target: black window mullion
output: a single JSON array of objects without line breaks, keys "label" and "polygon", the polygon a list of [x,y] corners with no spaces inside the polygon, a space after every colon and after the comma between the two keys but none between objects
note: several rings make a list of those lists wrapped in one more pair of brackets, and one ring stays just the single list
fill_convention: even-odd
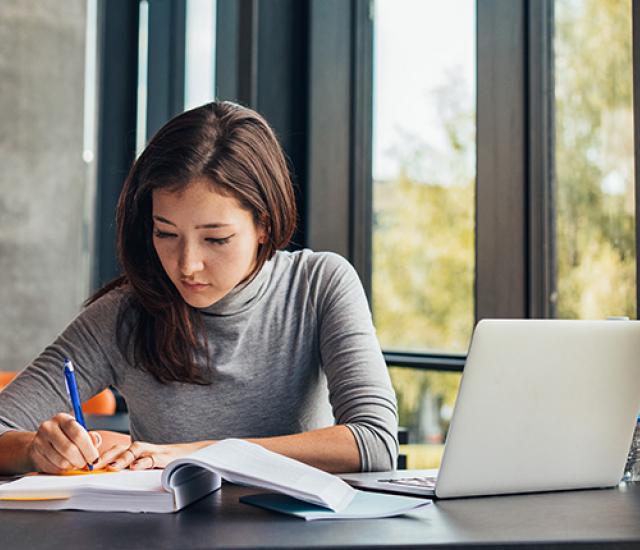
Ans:
[{"label": "black window mullion", "polygon": [[528,132],[528,211],[529,215],[528,232],[529,279],[528,316],[532,318],[555,318],[556,281],[555,276],[555,248],[554,161],[555,151],[554,118],[554,59],[553,46],[554,24],[554,0],[539,0],[528,4],[527,42],[528,46]]},{"label": "black window mullion", "polygon": [[139,9],[138,2],[127,0],[111,0],[99,3],[98,29],[99,35],[99,79],[97,103],[97,173],[95,227],[95,247],[92,286],[95,290],[121,273],[116,259],[115,240],[115,208],[125,178],[135,157],[136,133]]},{"label": "black window mullion", "polygon": [[526,113],[525,62],[526,47],[525,36],[526,4],[525,0],[477,0],[477,173],[476,206],[476,272],[475,305],[477,320],[490,317],[521,318],[527,315],[527,251],[526,230],[527,222]]},{"label": "black window mullion", "polygon": [[350,258],[362,281],[365,291],[371,303],[372,295],[372,207],[373,182],[372,175],[373,158],[372,143],[373,88],[373,0],[354,0],[354,8],[352,38],[352,80],[351,109],[352,113],[351,132],[351,162],[352,166],[351,183],[351,229]]},{"label": "black window mullion", "polygon": [[239,16],[239,2],[235,0],[216,0],[216,19],[215,72],[215,98],[222,100],[239,101],[238,86],[238,59],[239,55],[238,51],[241,46],[238,36]]},{"label": "black window mullion", "polygon": [[238,59],[237,83],[238,87],[238,100],[245,105],[257,109],[258,105],[258,56],[260,27],[258,0],[238,0]]},{"label": "black window mullion", "polygon": [[308,155],[307,159],[308,173],[304,199],[306,245],[316,250],[330,250],[349,258],[351,250],[350,225],[351,207],[350,203],[351,153],[351,95],[352,73],[351,63],[352,25],[352,3],[341,0],[310,0],[309,15],[309,104]]},{"label": "black window mullion", "polygon": [[[256,77],[257,81],[257,109],[269,122],[276,133],[288,159],[293,178],[298,208],[303,208],[303,193],[306,174],[307,148],[307,113],[308,75],[307,71],[308,55],[308,3],[300,0],[259,0],[257,40],[258,44]],[[298,227],[291,244],[292,249],[300,248],[305,244],[304,221]]]},{"label": "black window mullion", "polygon": [[218,99],[236,101],[261,113],[273,128],[281,143],[289,162],[296,190],[296,198],[301,217],[291,248],[299,248],[305,245],[305,216],[303,200],[306,183],[307,141],[307,101],[308,3],[300,0],[217,0],[216,95]]},{"label": "black window mullion", "polygon": [[384,351],[383,353],[387,366],[400,367],[422,370],[428,370],[450,372],[462,372],[466,359],[466,355],[462,354],[426,354],[406,352],[388,351]]},{"label": "black window mullion", "polygon": [[158,129],[174,116],[184,110],[185,61],[186,21],[186,1],[149,0],[148,39],[147,104],[146,129],[147,139],[153,136]]}]

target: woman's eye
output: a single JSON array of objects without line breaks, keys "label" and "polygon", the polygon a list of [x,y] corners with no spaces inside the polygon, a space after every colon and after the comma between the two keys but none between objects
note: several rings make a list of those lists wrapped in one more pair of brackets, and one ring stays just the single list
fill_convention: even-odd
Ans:
[{"label": "woman's eye", "polygon": [[154,230],[154,236],[161,239],[174,237],[177,235],[170,233],[165,232],[158,230]]},{"label": "woman's eye", "polygon": [[205,240],[208,242],[219,245],[223,245],[227,244],[230,240],[231,236],[223,238],[206,238]]}]

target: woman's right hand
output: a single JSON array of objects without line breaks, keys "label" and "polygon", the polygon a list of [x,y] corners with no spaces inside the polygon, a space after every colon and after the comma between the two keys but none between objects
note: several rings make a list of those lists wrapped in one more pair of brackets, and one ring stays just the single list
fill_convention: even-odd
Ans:
[{"label": "woman's right hand", "polygon": [[74,469],[83,469],[89,464],[96,464],[99,460],[99,448],[103,440],[98,432],[87,432],[70,414],[60,413],[41,424],[28,447],[28,458],[34,471],[52,474],[57,474]]}]

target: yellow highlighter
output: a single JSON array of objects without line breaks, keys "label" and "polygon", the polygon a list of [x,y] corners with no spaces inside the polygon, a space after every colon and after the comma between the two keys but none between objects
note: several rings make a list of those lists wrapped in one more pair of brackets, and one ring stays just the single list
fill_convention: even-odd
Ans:
[{"label": "yellow highlighter", "polygon": [[91,470],[92,471],[81,469],[71,470],[65,471],[58,475],[67,476],[82,475],[103,474],[114,473],[113,471],[105,469]]},{"label": "yellow highlighter", "polygon": [[59,496],[49,495],[38,497],[39,496],[21,497],[4,496],[0,497],[0,500],[5,501],[38,501],[61,500],[65,500],[69,498],[69,495],[61,495]]}]

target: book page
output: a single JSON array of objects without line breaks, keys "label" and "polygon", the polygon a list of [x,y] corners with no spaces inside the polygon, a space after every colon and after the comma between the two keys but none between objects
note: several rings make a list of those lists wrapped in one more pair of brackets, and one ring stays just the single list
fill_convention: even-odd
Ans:
[{"label": "book page", "polygon": [[225,479],[231,482],[274,490],[333,510],[341,510],[349,504],[355,495],[355,490],[336,476],[289,458],[267,450],[259,445],[236,439],[227,439],[204,448],[186,457],[174,461],[167,466],[162,478],[163,485],[169,490],[172,486],[171,478],[176,468],[186,464],[197,464],[218,473]]},{"label": "book page", "polygon": [[61,498],[80,492],[96,490],[114,493],[130,494],[164,492],[161,482],[162,471],[158,470],[135,471],[129,470],[124,470],[119,472],[66,476],[40,474],[31,476],[26,476],[18,480],[0,485],[0,499],[23,498],[44,498],[48,499],[54,496]]}]

